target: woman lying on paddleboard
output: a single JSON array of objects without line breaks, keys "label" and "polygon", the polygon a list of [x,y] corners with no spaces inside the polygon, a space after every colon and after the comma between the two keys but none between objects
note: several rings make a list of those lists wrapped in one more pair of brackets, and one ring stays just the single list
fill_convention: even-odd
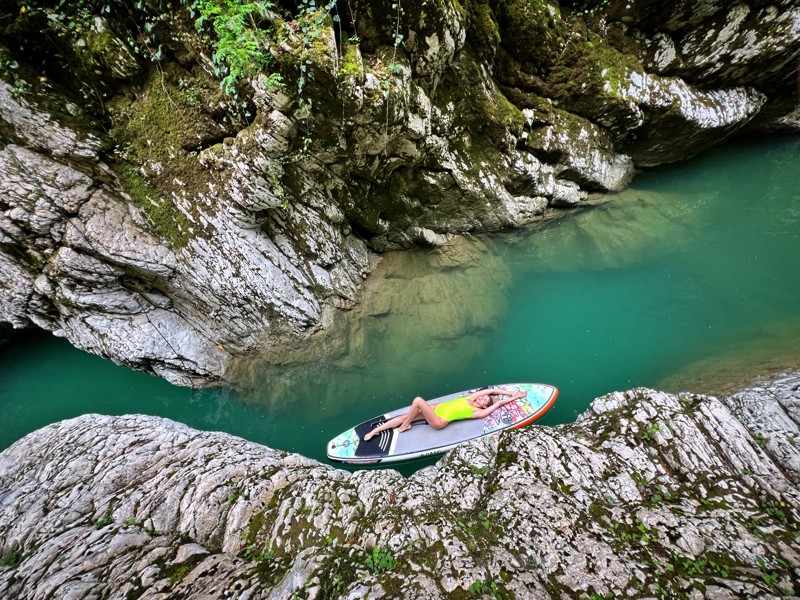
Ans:
[{"label": "woman lying on paddleboard", "polygon": [[[399,433],[408,430],[414,421],[424,419],[432,428],[441,429],[445,427],[451,422],[457,420],[485,418],[500,407],[516,399],[524,397],[528,392],[518,391],[511,393],[507,390],[491,388],[478,391],[468,396],[462,397],[436,404],[429,404],[419,396],[414,399],[408,413],[394,417],[366,434],[363,440],[368,441],[381,432],[392,428],[399,427]],[[509,396],[492,404],[491,395]]]}]

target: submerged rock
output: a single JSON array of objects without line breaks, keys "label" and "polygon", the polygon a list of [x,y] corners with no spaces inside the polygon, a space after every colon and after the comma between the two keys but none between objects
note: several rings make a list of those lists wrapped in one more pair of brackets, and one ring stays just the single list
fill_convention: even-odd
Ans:
[{"label": "submerged rock", "polygon": [[673,395],[641,388],[599,397],[575,423],[554,427],[533,426],[460,446],[436,464],[406,479],[394,470],[344,471],[218,433],[200,432],[158,417],[89,415],[40,429],[0,454],[0,593],[7,597],[88,596],[234,595],[255,598],[399,596],[405,598],[444,598],[469,592],[521,597],[575,597],[580,595],[713,597],[728,598],[800,593],[798,452],[800,373],[796,372],[721,399],[688,393]]}]

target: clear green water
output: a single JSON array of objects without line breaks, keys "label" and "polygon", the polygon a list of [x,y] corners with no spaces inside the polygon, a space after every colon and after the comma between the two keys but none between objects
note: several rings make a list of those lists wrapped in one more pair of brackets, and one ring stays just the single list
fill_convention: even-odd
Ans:
[{"label": "clear green water", "polygon": [[510,381],[543,381],[560,388],[560,398],[541,424],[571,422],[597,395],[634,386],[713,392],[772,370],[800,366],[800,139],[788,138],[737,144],[709,153],[692,162],[640,175],[627,192],[536,232],[510,233],[457,244],[457,251],[419,252],[388,256],[368,285],[365,301],[341,333],[342,350],[334,358],[297,367],[267,367],[254,360],[240,368],[244,393],[221,389],[192,392],[73,349],[66,342],[41,334],[0,347],[0,449],[33,430],[58,420],[90,412],[109,414],[141,413],[165,416],[204,430],[222,430],[270,446],[325,460],[325,442],[352,424],[408,402],[415,394],[431,397],[475,386]]}]

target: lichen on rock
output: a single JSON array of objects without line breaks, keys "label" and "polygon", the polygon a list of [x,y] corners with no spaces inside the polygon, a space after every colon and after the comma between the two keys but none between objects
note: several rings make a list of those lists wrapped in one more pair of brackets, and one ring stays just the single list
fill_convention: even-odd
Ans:
[{"label": "lichen on rock", "polygon": [[[231,359],[264,345],[302,342],[336,320],[331,313],[354,305],[377,252],[444,245],[460,234],[526,226],[587,203],[590,193],[623,189],[639,168],[682,160],[749,128],[797,129],[795,67],[800,51],[796,34],[796,6],[750,7],[732,0],[679,7],[674,14],[647,0],[588,4],[539,0],[468,1],[432,0],[410,5],[357,0],[303,8],[255,5],[219,7],[165,7],[148,1],[127,6],[66,3],[57,8],[36,1],[0,11],[0,167],[9,200],[0,207],[5,296],[0,300],[2,320],[19,328],[34,324],[69,338],[73,344],[176,382],[198,384],[221,380]],[[111,240],[95,235],[90,246],[62,232],[86,229],[91,195],[122,220],[105,219],[106,238],[122,235],[140,256],[173,256],[168,275],[157,275],[104,251]],[[76,286],[73,252],[83,253],[82,268],[99,269]],[[142,338],[125,344],[111,341],[106,330]],[[199,345],[179,352],[179,340]],[[52,186],[49,182],[59,169],[65,175]],[[56,255],[59,268],[44,267]]]},{"label": "lichen on rock", "polygon": [[800,496],[796,481],[800,375],[795,372],[721,399],[688,393],[675,395],[641,388],[599,397],[575,423],[550,428],[533,426],[458,446],[435,465],[406,478],[391,470],[344,471],[218,433],[200,432],[158,417],[87,415],[38,430],[0,454],[0,591],[8,596],[78,593],[111,596],[130,594],[245,594],[253,598],[385,596],[444,598],[487,589],[505,597],[626,596],[736,597],[798,593]]}]

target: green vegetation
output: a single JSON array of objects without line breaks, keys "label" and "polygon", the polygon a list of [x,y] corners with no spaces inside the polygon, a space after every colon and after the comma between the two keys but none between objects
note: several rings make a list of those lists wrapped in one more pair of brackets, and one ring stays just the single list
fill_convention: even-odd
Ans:
[{"label": "green vegetation", "polygon": [[24,555],[20,551],[16,550],[0,557],[0,567],[8,567],[15,568],[19,566],[24,559]]},{"label": "green vegetation", "polygon": [[94,525],[95,529],[99,529],[108,525],[113,522],[110,514],[106,514],[102,517],[96,521]]},{"label": "green vegetation", "polygon": [[356,568],[349,556],[349,549],[342,547],[333,547],[331,552],[322,564],[316,573],[319,578],[322,598],[326,599],[339,597],[350,583],[358,579]]},{"label": "green vegetation", "polygon": [[588,30],[582,19],[573,22],[573,31],[553,67],[547,75],[546,93],[560,108],[596,122],[613,121],[624,131],[627,123],[634,125],[638,123],[639,115],[631,106],[625,92],[634,73],[644,73],[642,66],[634,56],[620,51],[610,45],[606,39]]},{"label": "green vegetation", "polygon": [[545,74],[558,59],[569,33],[566,24],[562,18],[558,2],[545,0],[500,0],[491,3],[493,13],[496,18],[503,40],[503,45],[515,59],[539,75]]},{"label": "green vegetation", "polygon": [[176,564],[167,562],[163,562],[159,563],[160,570],[164,577],[168,578],[172,584],[176,584],[183,580],[203,559],[204,555],[193,555],[185,562]]},{"label": "green vegetation", "polygon": [[678,498],[670,493],[668,489],[667,489],[660,485],[660,491],[653,493],[650,497],[650,502],[653,504],[658,504],[663,502],[672,503],[678,502]]},{"label": "green vegetation", "polygon": [[776,559],[777,568],[773,568],[768,565],[764,557],[757,555],[756,560],[761,571],[761,580],[769,589],[777,592],[784,596],[792,595],[792,592],[797,590],[787,589],[779,585],[782,574],[788,575],[790,582],[793,576],[793,564],[781,558]]},{"label": "green vegetation", "polygon": [[783,526],[789,526],[789,521],[785,510],[786,505],[784,502],[768,501],[762,507],[765,512],[780,522]]},{"label": "green vegetation", "polygon": [[[202,32],[206,27],[212,28],[217,37],[213,58],[214,62],[218,69],[218,75],[222,75],[221,84],[228,95],[237,98],[237,85],[241,79],[257,75],[270,67],[273,61],[269,52],[272,36],[269,27],[274,5],[271,1],[227,0],[189,0],[188,5],[191,12],[199,15],[195,22],[197,29]],[[282,76],[278,73],[272,73],[266,78],[270,86],[279,87],[283,85]]]},{"label": "green vegetation", "polygon": [[513,599],[515,595],[502,587],[495,582],[489,579],[486,580],[478,579],[470,585],[468,589],[470,594],[473,596],[481,596],[488,595],[498,600]]},{"label": "green vegetation", "polygon": [[479,477],[483,477],[488,471],[488,466],[484,466],[480,467],[474,465],[470,465],[470,471],[474,476]]},{"label": "green vegetation", "polygon": [[257,544],[253,543],[246,547],[242,553],[242,557],[249,560],[253,560],[260,562],[271,560],[275,558],[275,552],[270,548],[262,548],[259,552]]},{"label": "green vegetation", "polygon": [[243,493],[243,489],[240,487],[235,487],[228,495],[228,502],[234,503],[241,497]]},{"label": "green vegetation", "polygon": [[364,73],[363,62],[359,57],[358,44],[359,41],[357,37],[351,37],[345,39],[340,65],[339,74],[343,79],[356,78],[360,78]]},{"label": "green vegetation", "polygon": [[0,48],[0,74],[2,74],[2,79],[10,82],[10,94],[14,97],[24,96],[30,92],[31,86],[29,82],[21,76],[19,63],[15,60],[8,58],[2,54],[3,50]]},{"label": "green vegetation", "polygon": [[500,31],[494,17],[490,3],[479,0],[468,0],[464,3],[467,14],[468,37],[479,56],[482,60],[492,60],[501,40]]},{"label": "green vegetation", "polygon": [[641,433],[640,436],[642,440],[647,441],[654,439],[656,433],[660,432],[662,427],[657,423],[652,424],[648,424]]},{"label": "green vegetation", "polygon": [[376,546],[373,549],[372,554],[368,555],[365,560],[364,563],[367,568],[375,574],[378,574],[392,571],[396,568],[398,563],[389,549]]},{"label": "green vegetation", "polygon": [[172,247],[177,248],[182,246],[189,240],[190,221],[171,201],[160,194],[159,190],[149,184],[139,172],[129,163],[122,162],[114,166],[115,173],[123,184],[134,204],[143,209],[149,220],[152,232],[156,235],[168,241]]}]

